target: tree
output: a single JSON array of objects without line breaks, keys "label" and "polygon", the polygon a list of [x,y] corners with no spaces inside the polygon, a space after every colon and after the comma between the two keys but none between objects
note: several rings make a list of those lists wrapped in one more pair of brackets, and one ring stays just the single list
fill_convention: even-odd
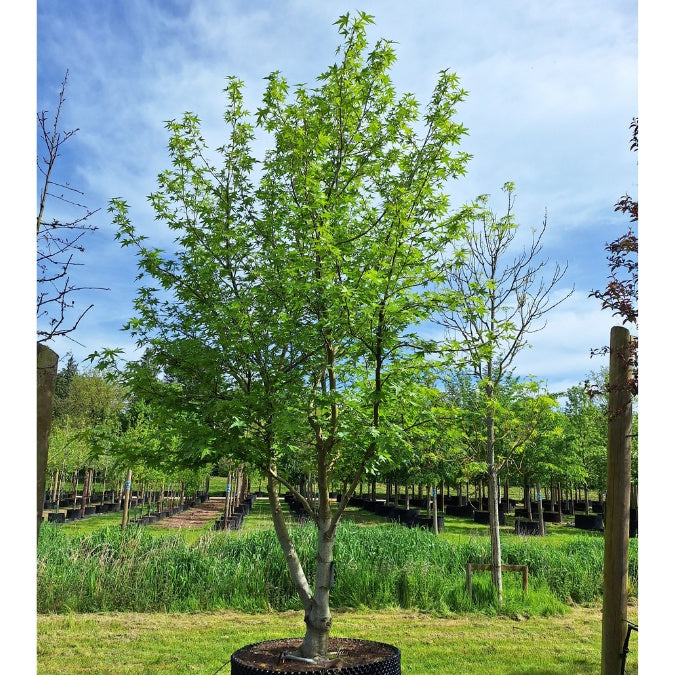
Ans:
[{"label": "tree", "polygon": [[53,424],[50,436],[50,450],[46,468],[52,473],[56,490],[59,480],[64,481],[66,477],[65,472],[79,473],[83,469],[94,469],[101,454],[95,447],[95,438],[100,435],[100,427],[112,427],[116,429],[116,424],[126,404],[125,392],[117,383],[108,381],[95,371],[79,372],[71,356],[66,366],[58,374],[56,378],[53,412]]},{"label": "tree", "polygon": [[[589,513],[588,485],[601,490],[605,484],[607,449],[607,424],[606,403],[596,397],[592,400],[581,385],[567,389],[566,396],[564,434],[568,452],[580,469],[579,474],[584,486],[586,513]],[[598,380],[597,376],[589,376],[593,379]]]},{"label": "tree", "polygon": [[[90,223],[90,219],[99,209],[92,210],[79,202],[83,193],[58,174],[57,160],[62,154],[64,144],[74,136],[80,129],[64,131],[60,128],[60,120],[65,97],[68,75],[67,70],[60,89],[56,111],[50,124],[47,109],[37,113],[38,131],[38,171],[42,179],[38,205],[37,224],[37,299],[38,343],[45,343],[58,336],[68,335],[75,331],[81,320],[93,305],[89,305],[83,310],[75,309],[74,295],[83,290],[109,290],[79,285],[71,279],[73,268],[81,264],[77,262],[76,256],[84,252],[83,239],[87,233],[94,232],[98,228]],[[51,208],[52,199],[57,203]]]},{"label": "tree", "polygon": [[542,238],[546,228],[546,218],[540,230],[533,230],[531,243],[518,254],[511,254],[518,228],[513,215],[514,185],[506,182],[503,189],[507,197],[506,214],[499,219],[487,206],[488,196],[480,196],[475,203],[458,214],[471,220],[472,228],[463,244],[466,248],[464,264],[449,267],[445,286],[464,300],[450,311],[441,311],[439,321],[449,332],[449,348],[465,355],[466,363],[483,395],[485,403],[486,457],[488,475],[492,577],[498,596],[498,602],[502,602],[501,553],[498,518],[498,473],[502,465],[495,460],[495,423],[499,391],[511,370],[514,359],[528,344],[529,335],[544,328],[544,316],[563,302],[572,291],[555,300],[552,293],[564,276],[566,268],[556,264],[549,277],[545,276],[547,260],[541,258]]},{"label": "tree", "polygon": [[[57,175],[57,159],[61,154],[63,145],[76,134],[78,130],[63,131],[59,128],[68,75],[67,70],[60,89],[58,102],[51,126],[48,120],[48,111],[43,110],[37,113],[38,133],[38,171],[42,178],[36,223],[37,248],[37,372],[38,376],[37,399],[37,530],[38,536],[42,520],[46,470],[55,380],[58,366],[58,355],[44,344],[59,336],[68,336],[75,331],[80,321],[92,305],[81,311],[75,309],[74,295],[80,291],[93,288],[79,285],[71,279],[72,268],[78,264],[75,259],[76,254],[85,252],[81,242],[85,234],[97,229],[88,222],[90,217],[96,213],[78,201],[82,193],[70,185],[68,180]],[[49,216],[51,200],[57,200],[53,216]]]},{"label": "tree", "polygon": [[[258,169],[250,148],[255,132],[243,107],[242,82],[230,77],[226,88],[228,137],[219,149],[223,168],[212,166],[194,113],[169,123],[172,168],[159,175],[159,189],[150,197],[158,219],[176,232],[174,252],[149,247],[130,222],[127,205],[119,198],[111,203],[121,245],[138,248],[140,278],[151,280],[137,292],[136,315],[127,326],[140,345],[152,347],[148,362],[128,364],[128,382],[173,416],[181,409],[192,414],[206,460],[223,456],[248,462],[266,473],[275,530],[305,612],[306,633],[300,652],[305,659],[325,660],[332,619],[329,606],[334,538],[341,515],[363,474],[390,457],[395,440],[404,433],[397,406],[414,405],[423,398],[407,387],[412,373],[428,368],[424,354],[430,347],[414,333],[414,325],[428,318],[436,305],[427,285],[439,280],[440,252],[459,236],[461,221],[447,219],[446,181],[463,173],[468,155],[450,152],[466,130],[454,121],[455,107],[464,97],[455,74],[442,70],[423,119],[413,95],[397,96],[388,74],[396,58],[390,41],[380,40],[368,51],[366,28],[373,18],[363,12],[354,17],[345,14],[336,22],[342,39],[337,61],[318,77],[316,89],[298,85],[290,98],[288,82],[277,72],[271,74],[255,122],[273,141]],[[307,575],[296,552],[279,504],[280,486],[293,493],[318,529],[316,569]],[[310,466],[318,489],[318,500],[307,500],[285,469]],[[329,485],[349,467],[348,485],[339,504],[330,504]],[[110,349],[100,355],[103,366],[120,354]]]},{"label": "tree", "polygon": [[[637,232],[633,228],[633,223],[638,223],[638,202],[626,194],[617,201],[614,210],[630,217],[627,231],[616,239],[606,244],[605,248],[608,252],[607,258],[610,270],[609,281],[604,291],[592,290],[588,296],[601,300],[603,309],[610,309],[614,316],[620,316],[623,325],[627,324],[637,330],[638,326],[638,244]],[[628,384],[632,397],[638,394],[638,338],[633,334],[631,345],[631,365],[632,377]],[[630,150],[638,152],[638,117],[632,119],[630,126],[632,132]],[[591,351],[592,355],[600,354],[605,355],[610,351],[608,346]],[[586,386],[591,395],[596,395],[600,390],[590,384]]]}]

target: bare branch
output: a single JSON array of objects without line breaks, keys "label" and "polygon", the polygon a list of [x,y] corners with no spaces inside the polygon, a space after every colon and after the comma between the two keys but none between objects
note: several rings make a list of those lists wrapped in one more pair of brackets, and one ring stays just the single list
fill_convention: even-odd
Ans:
[{"label": "bare branch", "polygon": [[[37,248],[36,253],[38,291],[37,296],[38,342],[46,342],[56,337],[67,336],[74,331],[93,305],[89,305],[85,310],[76,312],[75,319],[70,316],[75,306],[73,294],[85,290],[110,290],[106,288],[71,284],[70,271],[73,267],[83,265],[74,260],[74,253],[84,253],[84,248],[80,241],[86,232],[96,231],[97,227],[87,221],[100,209],[92,210],[78,200],[67,198],[66,193],[83,196],[83,192],[73,187],[66,181],[58,181],[54,176],[55,166],[63,144],[77,133],[78,129],[64,131],[59,128],[68,77],[67,70],[60,89],[57,107],[50,126],[46,109],[37,114],[39,133],[40,154],[38,158],[38,169],[43,178],[36,221]],[[47,219],[47,208],[51,198],[85,212],[67,220],[60,218]]]}]

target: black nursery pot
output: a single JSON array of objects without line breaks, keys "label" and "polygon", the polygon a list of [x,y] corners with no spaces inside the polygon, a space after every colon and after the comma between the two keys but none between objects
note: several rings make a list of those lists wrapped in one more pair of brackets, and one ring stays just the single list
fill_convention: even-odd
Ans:
[{"label": "black nursery pot", "polygon": [[[520,535],[539,535],[540,529],[539,521],[533,521],[517,519],[515,522],[515,528],[514,533]],[[544,534],[546,530],[544,523]]]},{"label": "black nursery pot", "polygon": [[604,529],[603,519],[601,514],[591,514],[587,515],[583,514],[575,514],[575,528],[594,531],[603,531]]},{"label": "black nursery pot", "polygon": [[296,650],[302,642],[300,639],[285,639],[273,640],[251,644],[236,651],[231,658],[231,675],[255,675],[279,673],[305,675],[401,675],[400,651],[397,647],[384,643],[344,638],[330,638],[328,645],[329,652],[339,651],[341,658],[334,667],[309,669],[298,662],[298,669],[292,669],[293,660],[285,660],[283,670],[274,667],[282,662],[284,653]]}]

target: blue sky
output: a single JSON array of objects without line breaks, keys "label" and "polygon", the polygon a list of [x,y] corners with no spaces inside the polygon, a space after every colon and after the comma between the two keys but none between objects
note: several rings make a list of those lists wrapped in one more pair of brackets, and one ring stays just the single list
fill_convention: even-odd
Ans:
[{"label": "blue sky", "polygon": [[110,287],[111,291],[78,295],[78,306],[95,305],[73,335],[80,345],[62,338],[51,345],[60,355],[70,351],[78,361],[104,346],[132,347],[128,336],[118,330],[132,312],[135,270],[133,253],[116,245],[106,205],[111,197],[122,197],[130,204],[132,221],[161,245],[166,242],[161,226],[154,221],[145,196],[153,190],[157,173],[167,166],[165,122],[189,110],[201,116],[205,138],[214,148],[223,141],[223,88],[227,75],[236,75],[246,82],[246,104],[253,112],[259,104],[265,76],[277,68],[292,82],[311,82],[332,61],[339,38],[333,23],[341,13],[361,9],[376,16],[369,35],[395,40],[398,59],[392,75],[399,92],[412,91],[425,104],[441,68],[455,70],[469,94],[456,116],[470,130],[462,148],[473,155],[466,177],[447,186],[455,208],[479,194],[491,193],[496,210],[502,209],[501,184],[510,179],[517,187],[516,216],[524,231],[540,225],[545,213],[549,216],[543,254],[570,267],[560,292],[575,286],[574,295],[549,317],[547,328],[532,337],[532,346],[518,362],[518,373],[544,379],[551,390],[564,390],[604,364],[589,357],[591,348],[605,344],[614,319],[587,295],[591,289],[605,287],[607,272],[604,245],[624,230],[627,222],[612,209],[620,195],[637,193],[637,154],[629,152],[630,121],[637,113],[637,5],[635,1],[500,2],[364,0],[361,4],[291,0],[283,2],[241,2],[138,0],[114,3],[77,0],[37,2],[37,109],[52,109],[65,71],[70,70],[62,127],[81,129],[65,147],[59,170],[84,194],[87,206],[102,209],[93,220],[101,229],[88,238],[78,277],[84,285]]}]

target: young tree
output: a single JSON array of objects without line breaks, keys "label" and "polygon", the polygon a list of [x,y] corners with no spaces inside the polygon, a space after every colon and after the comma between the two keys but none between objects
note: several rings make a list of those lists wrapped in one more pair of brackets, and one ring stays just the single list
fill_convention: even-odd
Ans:
[{"label": "young tree", "polygon": [[579,475],[582,479],[584,487],[586,514],[590,510],[588,493],[589,483],[596,488],[600,488],[605,484],[607,449],[607,424],[606,401],[604,405],[598,397],[591,399],[581,385],[569,388],[566,393],[567,401],[565,407],[564,435],[568,453],[579,467]]},{"label": "young tree", "polygon": [[[82,241],[85,234],[97,229],[87,221],[96,213],[79,202],[82,193],[70,185],[67,179],[58,175],[57,158],[62,154],[62,146],[76,134],[78,130],[63,131],[59,128],[68,75],[67,70],[61,86],[56,111],[50,126],[47,110],[37,113],[38,133],[38,150],[37,167],[42,180],[39,196],[36,227],[37,247],[37,373],[38,377],[37,398],[37,528],[38,536],[42,520],[44,492],[55,377],[57,373],[58,355],[45,344],[58,336],[70,336],[92,305],[81,311],[75,309],[74,295],[80,291],[93,288],[79,285],[70,278],[76,264],[76,254],[84,252]],[[49,206],[55,199],[56,207]]]},{"label": "young tree", "polygon": [[[435,305],[426,285],[440,280],[437,267],[442,249],[458,237],[462,222],[446,218],[448,199],[444,192],[448,180],[463,173],[468,155],[450,152],[466,130],[454,121],[455,107],[464,97],[455,74],[442,70],[423,119],[412,95],[397,96],[388,74],[396,58],[390,41],[380,40],[368,51],[366,28],[373,18],[361,12],[355,18],[345,14],[336,22],[342,39],[337,61],[318,77],[314,90],[298,84],[290,98],[288,84],[279,73],[271,73],[256,122],[273,139],[254,184],[253,128],[243,107],[242,83],[231,77],[226,88],[228,137],[221,147],[222,169],[211,165],[195,114],[169,124],[172,168],[159,176],[160,189],[150,197],[158,218],[177,233],[174,254],[148,247],[129,221],[127,204],[117,199],[111,204],[122,245],[138,246],[140,276],[152,282],[139,290],[135,317],[127,325],[143,346],[153,346],[149,362],[129,365],[130,381],[173,415],[179,408],[195,414],[204,451],[250,462],[265,473],[275,529],[305,613],[306,633],[300,652],[303,658],[325,661],[332,618],[329,605],[333,546],[340,517],[364,473],[391,454],[392,440],[404,433],[396,407],[404,401],[411,407],[422,398],[405,388],[413,372],[427,368],[423,353],[428,348],[411,327],[429,317]],[[304,571],[279,505],[280,486],[292,492],[319,530],[316,567],[311,576]],[[309,466],[318,488],[318,500],[310,502],[289,479],[286,466]],[[349,483],[337,507],[328,500],[331,480],[350,466]],[[102,353],[103,363],[116,352]]]},{"label": "young tree", "polygon": [[[601,300],[603,309],[610,309],[613,315],[621,318],[623,325],[627,324],[637,330],[638,326],[638,244],[637,232],[633,229],[633,223],[637,228],[638,216],[638,202],[626,194],[617,201],[614,210],[629,216],[629,224],[626,232],[605,246],[610,272],[608,284],[603,291],[593,290],[588,296]],[[638,394],[638,337],[632,334],[631,349],[631,362],[632,376],[628,386],[632,397]],[[632,131],[630,150],[638,152],[638,118],[633,118],[630,127]],[[609,346],[592,351],[592,355],[609,353]],[[587,388],[591,395],[597,395],[601,390],[589,384]]]},{"label": "young tree", "polygon": [[499,219],[487,206],[487,196],[482,196],[461,215],[470,219],[474,225],[465,241],[466,257],[464,264],[448,268],[446,286],[465,300],[454,310],[442,311],[438,322],[448,330],[451,349],[461,351],[485,399],[486,458],[488,474],[492,576],[500,604],[502,600],[501,551],[498,518],[498,473],[501,467],[495,459],[495,420],[500,389],[511,371],[514,359],[528,344],[529,335],[544,328],[546,314],[562,303],[571,293],[555,298],[553,292],[564,276],[566,268],[556,264],[548,277],[546,267],[548,261],[541,258],[542,238],[546,228],[546,219],[539,231],[534,230],[530,244],[519,253],[512,253],[518,228],[513,215],[514,185],[506,182],[503,189],[507,196],[506,214]]},{"label": "young tree", "polygon": [[37,220],[37,299],[38,343],[45,343],[58,336],[68,335],[75,331],[81,320],[93,305],[81,310],[75,308],[74,296],[81,290],[106,290],[80,285],[71,278],[73,268],[82,264],[77,262],[76,256],[84,252],[83,239],[87,233],[98,229],[89,220],[99,209],[91,210],[80,202],[83,193],[71,185],[69,181],[58,173],[57,159],[62,155],[64,144],[74,136],[80,129],[64,131],[60,128],[60,120],[65,97],[68,75],[67,70],[60,89],[56,110],[50,123],[47,109],[37,113],[38,131],[38,172],[42,179],[39,197]]}]

